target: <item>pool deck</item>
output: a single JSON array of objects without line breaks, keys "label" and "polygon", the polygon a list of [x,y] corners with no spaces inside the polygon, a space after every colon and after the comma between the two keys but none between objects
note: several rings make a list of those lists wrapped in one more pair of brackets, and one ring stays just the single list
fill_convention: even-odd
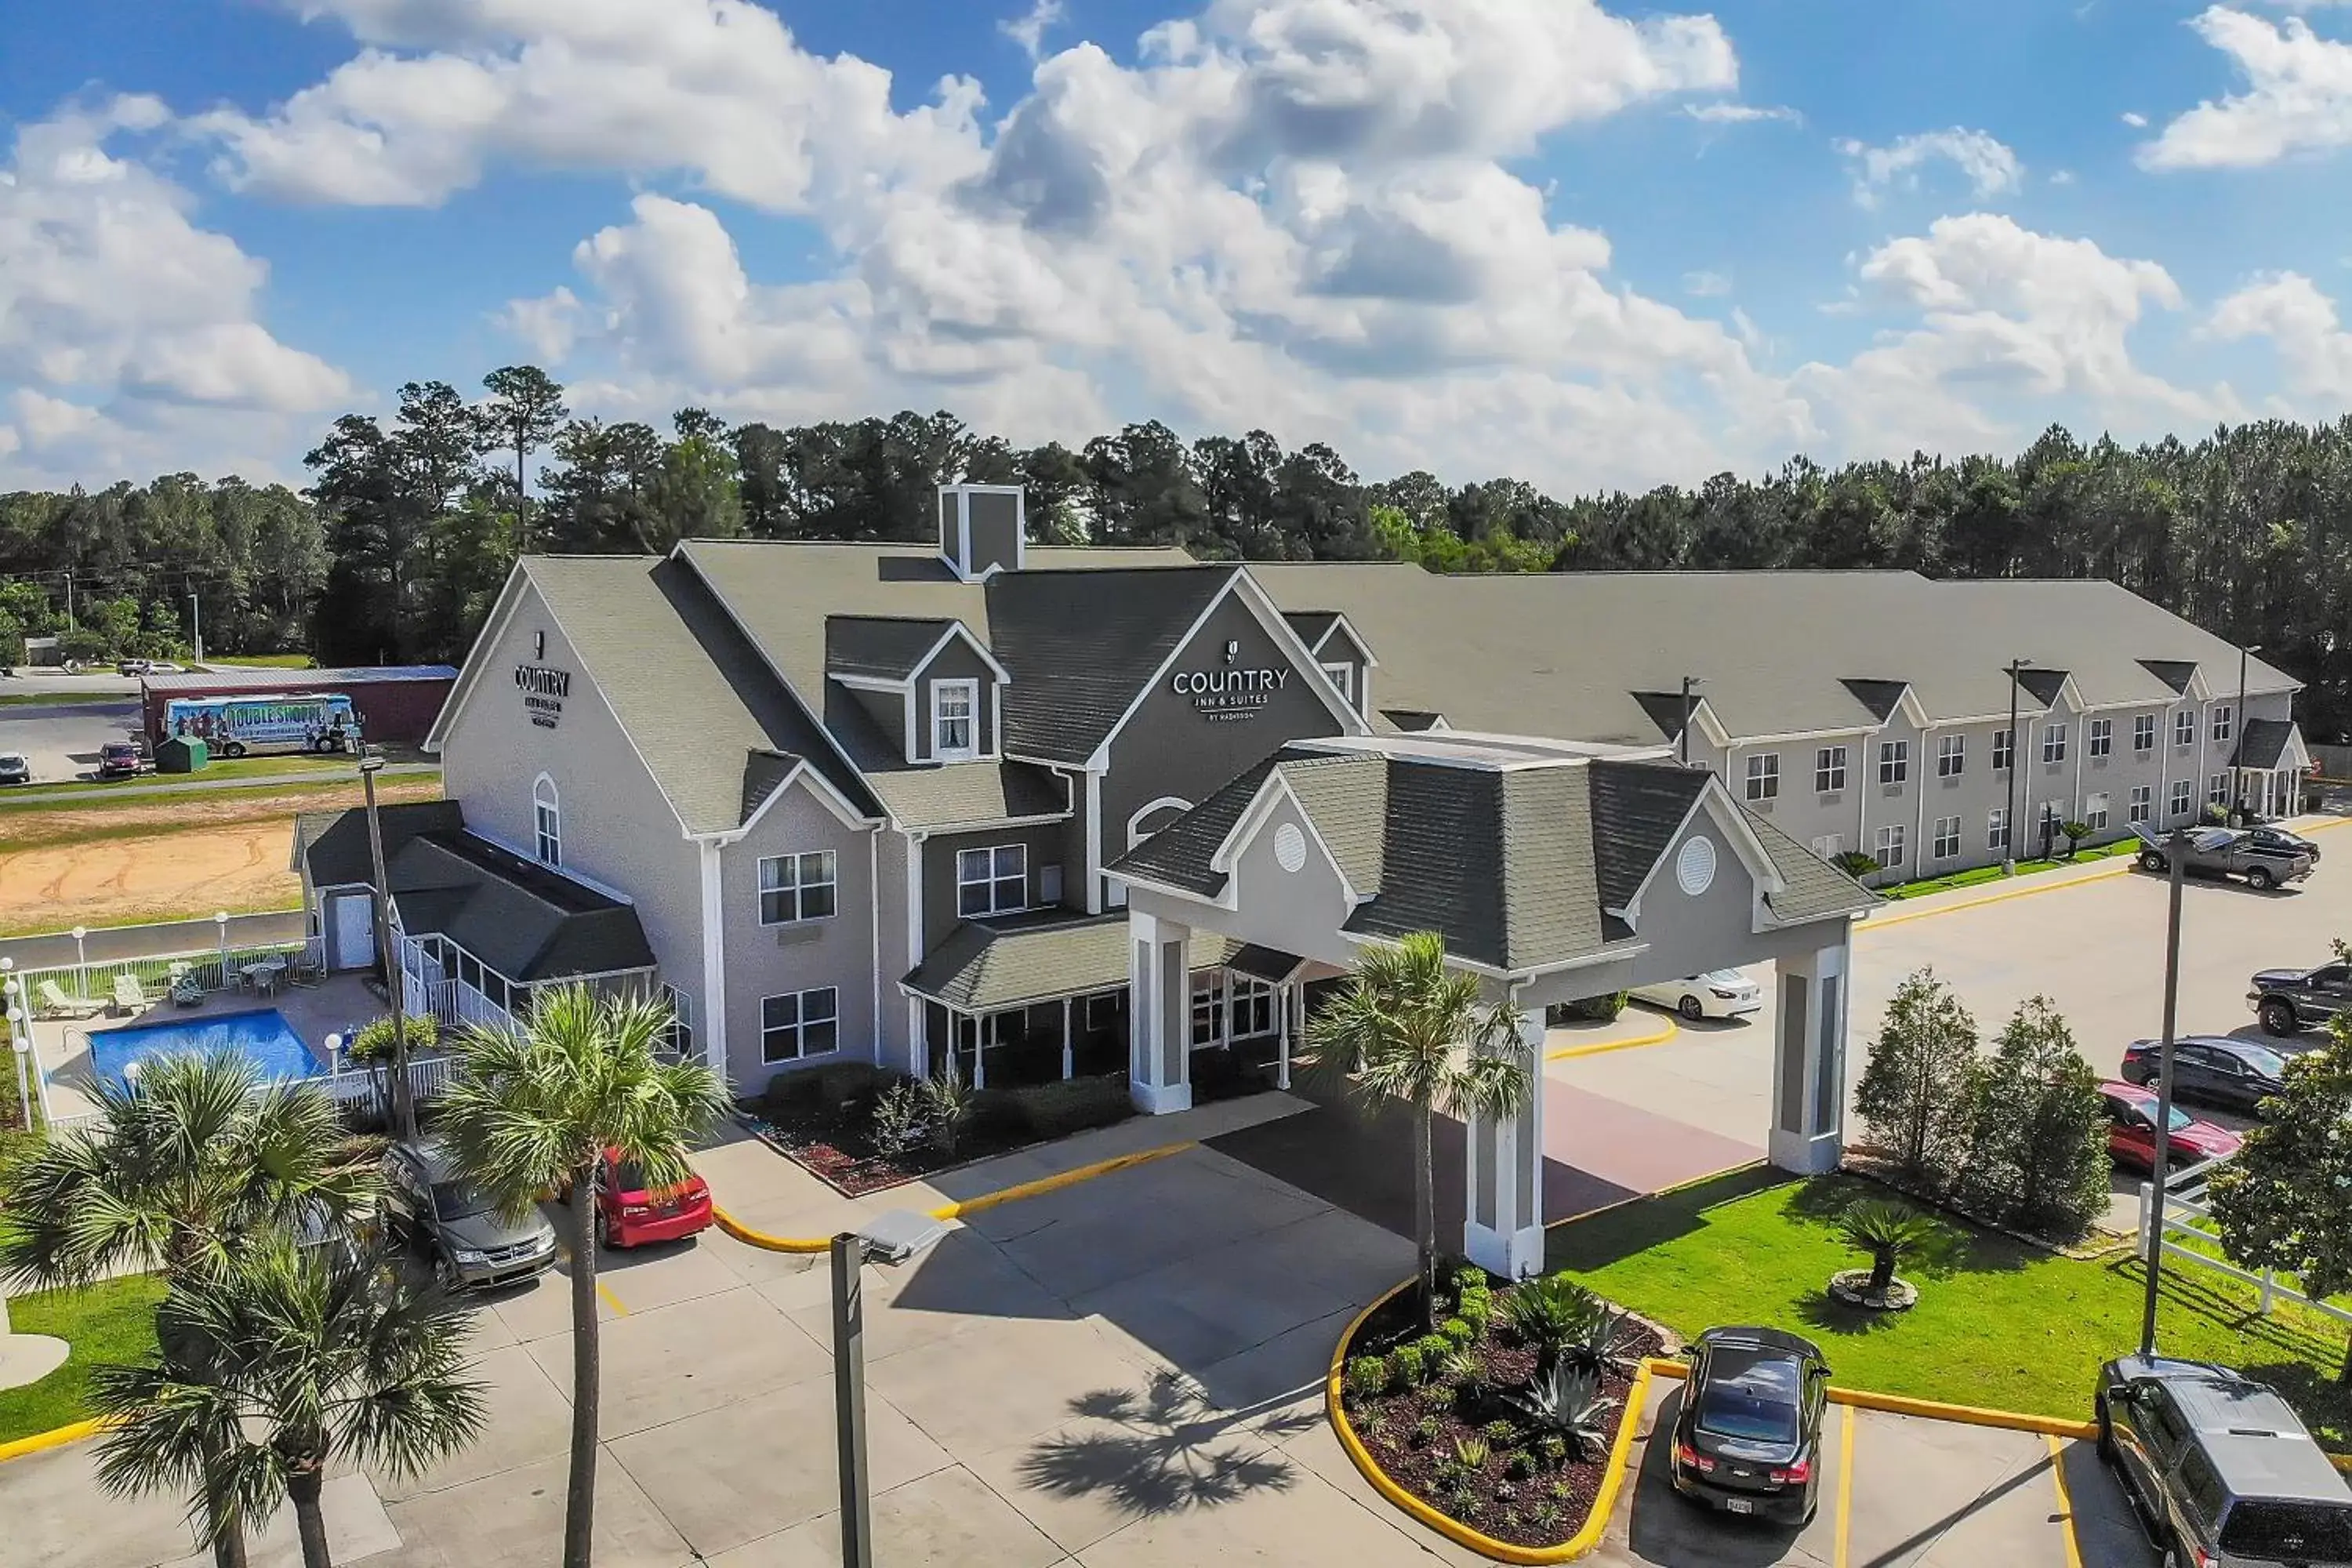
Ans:
[{"label": "pool deck", "polygon": [[95,1084],[86,1036],[100,1030],[193,1022],[274,1007],[320,1063],[330,1059],[324,1041],[330,1034],[345,1033],[383,1013],[386,1008],[369,993],[360,975],[336,975],[317,985],[282,986],[268,996],[247,990],[214,992],[194,1007],[176,1006],[158,994],[146,1009],[133,1013],[103,1012],[84,1019],[42,1019],[32,1024],[36,1062],[45,1077],[51,1115],[62,1121],[96,1112]]}]

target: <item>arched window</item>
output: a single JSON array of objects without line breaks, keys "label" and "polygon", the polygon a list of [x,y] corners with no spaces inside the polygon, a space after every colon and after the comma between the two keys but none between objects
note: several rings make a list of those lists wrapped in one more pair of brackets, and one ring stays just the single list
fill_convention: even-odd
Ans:
[{"label": "arched window", "polygon": [[560,867],[562,863],[562,838],[560,801],[557,788],[550,776],[542,773],[535,781],[532,793],[537,858],[549,866]]}]

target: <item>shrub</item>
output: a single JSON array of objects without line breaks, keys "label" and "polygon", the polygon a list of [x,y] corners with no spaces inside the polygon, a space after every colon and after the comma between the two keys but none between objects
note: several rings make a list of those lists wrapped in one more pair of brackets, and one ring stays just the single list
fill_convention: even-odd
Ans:
[{"label": "shrub", "polygon": [[1417,1445],[1425,1446],[1436,1439],[1443,1429],[1441,1421],[1434,1415],[1424,1416],[1415,1424],[1412,1434],[1412,1439]]},{"label": "shrub", "polygon": [[1941,1191],[1958,1173],[1966,1156],[1974,1107],[1979,1037],[1975,1020],[1948,985],[1935,976],[1931,968],[1922,968],[1903,980],[1889,1004],[1880,1035],[1870,1046],[1867,1064],[1855,1090],[1855,1110],[1872,1141],[1886,1150],[1904,1174],[1935,1191]]},{"label": "shrub", "polygon": [[2067,1241],[2081,1237],[2110,1201],[2110,1170],[2105,1117],[2096,1075],[2083,1058],[2064,1020],[2043,995],[2025,1002],[2002,1031],[1979,1078],[1974,1112],[1974,1131],[1964,1194],[1969,1205],[1999,1221]]},{"label": "shrub", "polygon": [[1616,991],[1559,1005],[1558,1011],[1563,1018],[1580,1021],[1610,1022],[1618,1017],[1629,1001],[1630,993],[1623,991]]},{"label": "shrub", "polygon": [[1511,1453],[1506,1460],[1505,1474],[1507,1479],[1513,1481],[1524,1481],[1531,1478],[1533,1471],[1533,1462],[1529,1456],[1525,1451]]},{"label": "shrub", "polygon": [[1444,1358],[1455,1348],[1454,1342],[1441,1334],[1433,1333],[1422,1336],[1413,1342],[1423,1357],[1424,1381],[1434,1378],[1442,1369]]},{"label": "shrub", "polygon": [[1561,1273],[1527,1280],[1504,1296],[1501,1310],[1506,1326],[1522,1342],[1536,1348],[1540,1364],[1548,1367],[1564,1346],[1578,1336],[1602,1307],[1591,1291]]},{"label": "shrub", "polygon": [[1190,1068],[1194,1104],[1202,1104],[1234,1098],[1255,1091],[1260,1085],[1255,1076],[1231,1049],[1211,1049],[1195,1052]]},{"label": "shrub", "polygon": [[1609,1441],[1605,1417],[1616,1402],[1601,1394],[1599,1380],[1593,1373],[1561,1361],[1537,1376],[1526,1389],[1505,1395],[1525,1423],[1541,1436],[1557,1437],[1564,1444],[1566,1452],[1579,1458],[1596,1457],[1606,1450]]},{"label": "shrub", "polygon": [[1439,1327],[1439,1333],[1455,1347],[1465,1347],[1476,1338],[1475,1331],[1470,1323],[1459,1315],[1446,1319]]},{"label": "shrub", "polygon": [[869,1137],[877,1152],[890,1156],[904,1156],[921,1145],[933,1132],[929,1100],[919,1085],[908,1081],[891,1085],[875,1096],[870,1118]]},{"label": "shrub", "polygon": [[1467,1349],[1457,1349],[1449,1352],[1444,1359],[1441,1369],[1442,1376],[1459,1390],[1475,1390],[1483,1376],[1485,1364],[1475,1352]]},{"label": "shrub", "polygon": [[1465,1473],[1480,1471],[1491,1458],[1491,1448],[1484,1439],[1474,1436],[1458,1439],[1454,1446],[1454,1460]]},{"label": "shrub", "polygon": [[1358,1356],[1349,1359],[1346,1365],[1345,1384],[1349,1394],[1361,1398],[1377,1394],[1387,1386],[1391,1375],[1389,1364],[1384,1358],[1378,1356]]},{"label": "shrub", "polygon": [[1516,1423],[1505,1418],[1497,1418],[1487,1423],[1484,1428],[1484,1435],[1490,1445],[1496,1450],[1507,1448],[1517,1440],[1518,1428]]},{"label": "shrub", "polygon": [[1133,1114],[1124,1072],[1103,1077],[1074,1079],[1020,1088],[1010,1091],[1010,1098],[1026,1117],[1031,1131],[1041,1139],[1056,1139],[1093,1128],[1113,1124]]},{"label": "shrub", "polygon": [[1392,1385],[1400,1390],[1418,1385],[1427,1381],[1423,1352],[1418,1342],[1410,1342],[1396,1348],[1389,1357]]},{"label": "shrub", "polygon": [[1874,1200],[1856,1205],[1839,1218],[1839,1231],[1845,1240],[1872,1258],[1872,1273],[1866,1288],[1874,1294],[1885,1292],[1903,1257],[1926,1244],[1936,1233],[1937,1226],[1929,1216],[1906,1205],[1882,1200]]},{"label": "shrub", "polygon": [[2087,823],[2077,821],[2067,821],[2060,824],[2060,831],[2067,840],[2066,853],[2070,858],[2079,848],[2083,841],[2092,836],[2095,831]]},{"label": "shrub", "polygon": [[1483,1334],[1491,1320],[1494,1298],[1492,1292],[1483,1287],[1474,1291],[1466,1290],[1463,1292],[1457,1304],[1457,1315],[1472,1328],[1475,1333]]},{"label": "shrub", "polygon": [[[357,1064],[390,1063],[394,1054],[395,1028],[393,1017],[388,1014],[373,1019],[353,1033],[346,1042],[345,1050],[350,1060]],[[439,1025],[436,1016],[426,1014],[404,1016],[402,1031],[405,1036],[408,1051],[412,1057],[437,1048],[439,1042]]]},{"label": "shrub", "polygon": [[1558,1348],[1558,1361],[1577,1370],[1597,1375],[1610,1372],[1631,1373],[1634,1359],[1629,1352],[1629,1314],[1595,1299],[1592,1310],[1570,1337]]},{"label": "shrub", "polygon": [[951,1058],[941,1072],[920,1084],[929,1115],[929,1138],[933,1147],[945,1156],[955,1154],[972,1110],[974,1092],[962,1079]]},{"label": "shrub", "polygon": [[1848,851],[1834,858],[1831,863],[1850,877],[1861,880],[1875,876],[1882,869],[1874,855],[1857,851]]},{"label": "shrub", "polygon": [[1003,1145],[1026,1142],[1035,1136],[1025,1108],[1011,1091],[992,1089],[972,1093],[963,1126],[963,1135],[973,1142]]},{"label": "shrub", "polygon": [[1473,1264],[1463,1263],[1451,1266],[1445,1276],[1450,1280],[1458,1295],[1492,1289],[1489,1277],[1483,1268]]},{"label": "shrub", "polygon": [[1557,1434],[1548,1434],[1539,1438],[1536,1446],[1536,1450],[1547,1465],[1556,1468],[1565,1463],[1568,1456],[1568,1447],[1565,1438]]}]

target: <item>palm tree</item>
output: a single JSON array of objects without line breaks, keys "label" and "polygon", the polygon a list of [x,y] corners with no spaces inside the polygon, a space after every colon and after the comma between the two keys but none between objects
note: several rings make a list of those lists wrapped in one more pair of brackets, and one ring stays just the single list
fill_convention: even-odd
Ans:
[{"label": "palm tree", "polygon": [[[21,1153],[0,1172],[0,1281],[23,1289],[78,1289],[124,1271],[158,1269],[173,1288],[221,1273],[260,1236],[323,1230],[373,1205],[380,1185],[372,1146],[347,1134],[335,1106],[314,1089],[299,1084],[264,1086],[247,1058],[223,1053],[152,1058],[136,1086],[100,1085],[99,1121],[53,1136]],[[205,1530],[219,1568],[242,1568],[246,1557],[234,1492],[223,1491]]]},{"label": "palm tree", "polygon": [[1446,967],[1443,939],[1433,932],[1410,934],[1394,946],[1370,948],[1359,961],[1349,983],[1309,1021],[1306,1040],[1319,1071],[1338,1077],[1357,1099],[1374,1108],[1400,1100],[1412,1107],[1419,1258],[1419,1304],[1425,1330],[1433,1322],[1437,1250],[1432,1144],[1434,1115],[1441,1112],[1465,1121],[1516,1116],[1530,1092],[1529,1066],[1519,1040],[1521,1014],[1510,1000],[1486,1005],[1475,977]]},{"label": "palm tree", "polygon": [[457,1043],[457,1076],[440,1100],[439,1133],[457,1167],[515,1219],[551,1192],[568,1208],[572,1232],[571,1299],[574,1351],[572,1434],[563,1563],[566,1568],[589,1568],[595,1479],[599,1379],[596,1298],[595,1177],[606,1149],[640,1166],[650,1183],[661,1186],[687,1178],[686,1145],[728,1108],[724,1082],[698,1063],[662,1061],[655,1050],[672,1026],[669,1010],[656,1000],[598,996],[581,985],[566,985],[541,993],[527,1024],[507,1028],[471,1027]]},{"label": "palm tree", "polygon": [[463,1376],[467,1321],[441,1291],[404,1279],[375,1247],[340,1244],[300,1250],[282,1236],[221,1273],[196,1277],[172,1289],[158,1312],[158,1343],[173,1347],[135,1365],[100,1365],[92,1371],[92,1405],[112,1425],[98,1448],[99,1481],[116,1496],[171,1488],[194,1493],[194,1518],[226,1511],[257,1522],[287,1499],[294,1504],[304,1568],[332,1568],[320,1502],[328,1465],[339,1458],[409,1478],[472,1440],[485,1419],[481,1386]]}]

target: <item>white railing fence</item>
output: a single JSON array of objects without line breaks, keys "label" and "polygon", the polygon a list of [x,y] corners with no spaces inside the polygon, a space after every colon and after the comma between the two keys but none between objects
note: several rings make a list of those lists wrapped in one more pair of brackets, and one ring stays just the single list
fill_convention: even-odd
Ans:
[{"label": "white railing fence", "polygon": [[[339,1069],[299,1081],[314,1088],[342,1108],[389,1121],[390,1107],[383,1102],[389,1072],[337,1063]],[[446,1088],[453,1075],[453,1062],[446,1057],[415,1058],[408,1064],[408,1080],[414,1100],[420,1108],[427,1104]],[[40,1090],[44,1118],[53,1133],[97,1124],[105,1120],[101,1110],[59,1115],[50,1113],[45,1082]],[[79,1048],[87,1061],[87,1039],[78,1031],[68,1031],[68,1049]]]},{"label": "white railing fence", "polygon": [[[26,1005],[37,1019],[62,1016],[111,1002],[119,979],[129,975],[150,1000],[162,1001],[175,980],[187,974],[207,994],[247,985],[247,967],[277,964],[279,980],[297,984],[320,973],[318,944],[312,942],[240,947],[218,947],[117,961],[103,961],[20,972]],[[61,1010],[44,992],[50,987],[74,1005]]]},{"label": "white railing fence", "polygon": [[2169,1176],[2160,1206],[2153,1182],[2140,1183],[2137,1250],[2145,1261],[2160,1229],[2163,1256],[2168,1260],[2218,1273],[2257,1289],[2261,1314],[2268,1317],[2279,1299],[2294,1301],[2345,1324],[2352,1326],[2352,1310],[2309,1297],[2290,1278],[2270,1270],[2252,1271],[2208,1252],[2170,1240],[2173,1235],[2193,1237],[2205,1247],[2218,1247],[2217,1237],[2199,1222],[2210,1220],[2210,1180],[2227,1160],[2216,1159],[2185,1168]]}]

